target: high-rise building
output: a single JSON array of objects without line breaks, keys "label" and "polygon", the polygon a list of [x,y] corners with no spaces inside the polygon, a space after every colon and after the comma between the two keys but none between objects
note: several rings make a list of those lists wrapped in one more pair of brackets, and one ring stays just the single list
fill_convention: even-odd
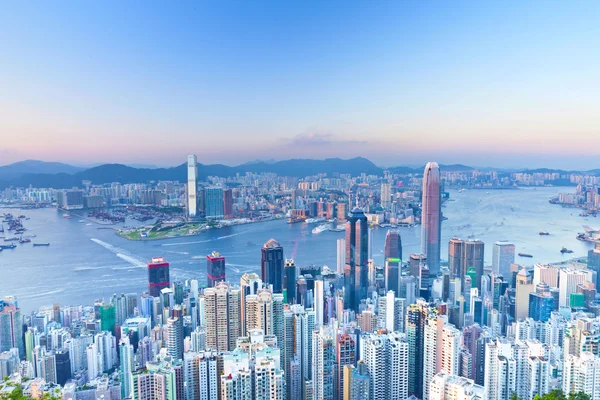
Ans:
[{"label": "high-rise building", "polygon": [[425,324],[430,312],[428,303],[422,300],[417,300],[417,302],[408,306],[406,321],[406,332],[409,349],[409,362],[411,366],[408,373],[409,395],[413,395],[418,398],[422,398],[423,392],[423,352]]},{"label": "high-rise building", "polygon": [[563,391],[567,394],[574,393],[585,393],[589,395],[591,400],[596,400],[600,399],[600,358],[589,352],[585,352],[578,356],[570,355],[566,356],[564,363],[562,387]]},{"label": "high-rise building", "polygon": [[312,333],[313,349],[312,372],[313,392],[314,399],[333,400],[338,398],[336,376],[337,371],[336,360],[336,346],[335,333],[332,328],[322,326]]},{"label": "high-rise building", "polygon": [[184,354],[183,367],[183,372],[185,385],[185,400],[219,400],[221,397],[218,389],[219,385],[219,381],[217,373],[217,358],[215,354],[207,352],[187,352]]},{"label": "high-rise building", "polygon": [[554,310],[554,297],[551,295],[549,286],[545,282],[540,282],[536,287],[536,292],[530,293],[529,296],[529,305],[528,316],[534,320],[537,321],[547,322],[550,318],[551,314]]},{"label": "high-rise building", "polygon": [[205,214],[207,219],[224,219],[224,212],[223,189],[220,187],[208,187],[204,189],[205,193]]},{"label": "high-rise building", "polygon": [[353,337],[353,336],[347,333],[338,334],[336,340],[336,360],[338,372],[337,371],[338,383],[338,399],[342,400],[349,391],[345,389],[347,385],[346,379],[345,368],[348,366],[354,366],[356,359],[356,342]]},{"label": "high-rise building", "polygon": [[274,239],[269,239],[263,246],[261,250],[261,279],[265,285],[272,285],[273,289],[273,293],[283,293],[284,275],[284,255],[282,246]]},{"label": "high-rise building", "polygon": [[237,340],[241,335],[241,311],[240,307],[241,291],[239,288],[233,288],[224,282],[220,282],[213,288],[208,288],[204,290],[206,330],[206,348],[210,350],[222,352],[235,349]]},{"label": "high-rise building", "polygon": [[284,276],[284,287],[285,301],[291,304],[295,303],[296,297],[295,295],[296,293],[297,268],[293,260],[289,259],[285,261]]},{"label": "high-rise building", "polygon": [[324,294],[324,280],[314,280],[314,299],[315,321],[315,327],[318,328],[324,326],[324,318],[325,306],[324,299],[325,301]]},{"label": "high-rise building", "polygon": [[368,226],[367,217],[361,209],[355,207],[349,215],[346,227],[346,262],[344,274],[344,284],[345,296],[344,305],[347,309],[351,309],[358,313],[361,300],[366,298],[368,286]]},{"label": "high-rise building", "polygon": [[132,394],[133,372],[135,364],[134,359],[134,350],[127,336],[119,342],[120,361],[119,376],[121,383],[121,398],[127,398]]},{"label": "high-rise building", "polygon": [[579,270],[565,268],[560,270],[559,285],[559,306],[570,306],[570,293],[577,293],[577,286],[584,283],[587,279],[587,275],[586,272]]},{"label": "high-rise building", "polygon": [[196,218],[198,209],[197,198],[197,181],[198,177],[197,164],[197,157],[194,155],[189,155],[188,158],[187,167],[188,181],[186,189],[187,191],[187,214],[190,219]]},{"label": "high-rise building", "polygon": [[435,376],[431,382],[429,391],[430,393],[429,400],[477,400],[484,399],[484,389],[482,386],[475,384],[473,380],[449,374],[442,371]]},{"label": "high-rise building", "polygon": [[183,357],[183,321],[177,317],[167,319],[167,351],[169,355],[175,360],[181,360]]},{"label": "high-rise building", "polygon": [[391,207],[391,184],[389,183],[382,183],[381,186],[381,207],[387,210]]},{"label": "high-rise building", "polygon": [[587,268],[591,270],[596,272],[596,281],[592,283],[596,284],[596,288],[600,288],[600,244],[596,244],[596,247],[593,249],[588,251],[588,263]]},{"label": "high-rise building", "polygon": [[346,366],[344,369],[345,379],[344,396],[344,400],[359,400],[370,399],[370,378],[367,364],[363,361],[359,361],[355,369],[353,366]]},{"label": "high-rise building", "polygon": [[213,287],[219,282],[226,280],[225,265],[225,257],[221,255],[217,252],[213,252],[209,255],[207,255],[207,283],[208,287]]},{"label": "high-rise building", "polygon": [[409,355],[409,345],[404,335],[398,332],[383,334],[366,334],[362,336],[361,352],[362,358],[367,368],[369,379],[369,399],[377,400],[392,399],[408,399]]},{"label": "high-rise building", "polygon": [[232,189],[228,188],[227,188],[223,190],[223,212],[225,217],[228,217],[233,215],[233,198]]},{"label": "high-rise building", "polygon": [[158,297],[161,290],[170,286],[169,269],[169,264],[163,257],[157,257],[152,259],[148,266],[148,278],[149,294],[154,297]]},{"label": "high-rise building", "polygon": [[481,277],[483,276],[484,262],[484,243],[479,240],[470,240],[466,241],[456,238],[452,238],[449,242],[448,258],[449,270],[454,277],[459,277],[461,281],[461,286],[464,287],[464,280],[470,269],[474,270],[476,280],[472,281],[474,286],[481,290]]},{"label": "high-rise building", "polygon": [[514,264],[515,260],[515,245],[509,242],[505,241],[498,241],[494,243],[492,263],[492,271],[495,275],[499,274],[507,278],[510,276],[510,265]]},{"label": "high-rise building", "polygon": [[385,273],[386,291],[393,290],[397,297],[399,293],[399,282],[401,274],[402,250],[401,237],[399,231],[395,230],[388,230],[386,234],[384,249]]},{"label": "high-rise building", "polygon": [[344,267],[346,263],[346,258],[345,260],[346,252],[346,243],[344,238],[339,238],[341,239],[337,239],[337,258],[336,256],[337,266],[336,271],[339,275],[344,273]]},{"label": "high-rise building", "polygon": [[438,164],[434,162],[429,162],[425,168],[423,180],[422,201],[422,210],[421,223],[422,227],[421,234],[421,251],[427,258],[431,276],[436,276],[439,271],[440,267],[441,225],[442,216],[441,213],[441,183],[440,172]]},{"label": "high-rise building", "polygon": [[8,296],[0,300],[0,352],[8,351],[13,348],[17,348],[19,353],[18,358],[25,358],[26,356],[25,348],[23,340],[23,326],[21,316],[21,312],[16,297],[12,296]]}]

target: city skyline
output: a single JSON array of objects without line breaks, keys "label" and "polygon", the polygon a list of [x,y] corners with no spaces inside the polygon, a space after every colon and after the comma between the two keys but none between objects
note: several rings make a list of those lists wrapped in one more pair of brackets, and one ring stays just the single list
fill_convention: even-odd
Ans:
[{"label": "city skyline", "polygon": [[[598,9],[593,3],[559,4],[506,2],[497,5],[467,2],[433,4],[386,2],[373,6],[335,2],[327,5],[265,3],[266,8],[249,4],[215,4],[142,7],[114,3],[88,4],[80,7],[3,4],[3,37],[0,48],[12,61],[0,66],[3,88],[0,157],[3,164],[30,158],[81,164],[115,162],[154,164],[159,149],[161,164],[172,164],[192,152],[206,162],[231,164],[259,159],[315,158],[367,156],[380,165],[419,164],[433,158],[439,162],[504,167],[546,167],[550,158],[557,168],[584,169],[594,161],[599,125],[594,105],[598,103],[598,58],[591,49],[598,48]],[[24,25],[29,26],[27,38],[20,33]]]}]

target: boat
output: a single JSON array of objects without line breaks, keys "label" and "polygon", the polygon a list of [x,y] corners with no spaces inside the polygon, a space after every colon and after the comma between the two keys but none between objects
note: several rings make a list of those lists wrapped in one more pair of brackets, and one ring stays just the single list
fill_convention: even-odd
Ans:
[{"label": "boat", "polygon": [[17,247],[15,244],[12,244],[8,245],[0,245],[0,248],[4,250],[7,249],[13,249]]},{"label": "boat", "polygon": [[11,237],[9,238],[5,238],[4,241],[7,242],[13,241],[17,241],[20,239],[16,237]]},{"label": "boat", "polygon": [[24,244],[22,243],[27,243],[31,242],[31,240],[27,238],[21,238],[19,241],[19,243]]},{"label": "boat", "polygon": [[67,219],[71,219],[71,216],[67,214],[63,214],[63,218]]},{"label": "boat", "polygon": [[539,234],[541,236],[545,236],[550,235],[549,232],[540,231]]},{"label": "boat", "polygon": [[247,247],[251,247],[256,246],[256,244],[250,241],[247,242]]},{"label": "boat", "polygon": [[563,246],[560,252],[563,254],[569,254],[573,253],[573,251],[564,247]]},{"label": "boat", "polygon": [[308,224],[310,224],[317,223],[325,221],[325,218],[309,218],[304,221]]},{"label": "boat", "polygon": [[84,223],[86,221],[82,219],[82,220],[77,221],[80,223]]},{"label": "boat", "polygon": [[533,257],[533,255],[525,253],[518,253],[518,256],[522,257],[531,258]]},{"label": "boat", "polygon": [[340,224],[334,227],[330,227],[329,230],[329,231],[334,232],[344,232],[346,227],[346,225],[344,224]]},{"label": "boat", "polygon": [[47,242],[45,243],[34,243],[33,246],[35,247],[47,246],[51,245]]},{"label": "boat", "polygon": [[319,234],[329,229],[330,228],[330,224],[328,223],[326,224],[320,225],[314,228],[312,231],[313,234]]}]

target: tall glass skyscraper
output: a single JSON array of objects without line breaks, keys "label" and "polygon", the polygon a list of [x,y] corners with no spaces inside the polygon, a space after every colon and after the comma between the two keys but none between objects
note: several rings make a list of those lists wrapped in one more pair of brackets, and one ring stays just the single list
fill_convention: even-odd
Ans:
[{"label": "tall glass skyscraper", "polygon": [[358,312],[361,299],[367,298],[368,280],[368,223],[367,218],[363,211],[357,207],[350,212],[346,226],[346,264],[344,274],[345,308]]},{"label": "tall glass skyscraper", "polygon": [[263,246],[261,252],[261,278],[264,284],[269,285],[273,285],[273,293],[283,293],[284,275],[284,255],[282,246],[274,239],[269,239]]},{"label": "tall glass skyscraper", "polygon": [[400,233],[396,230],[388,230],[386,234],[384,250],[386,285],[386,291],[393,290],[398,298],[399,290],[399,280],[401,273],[402,247]]},{"label": "tall glass skyscraper", "polygon": [[188,218],[194,219],[197,215],[197,211],[198,207],[197,202],[197,181],[198,177],[197,166],[197,157],[194,155],[189,155],[188,158],[187,168],[188,172],[187,195],[187,210]]},{"label": "tall glass skyscraper", "polygon": [[438,164],[434,162],[430,162],[425,166],[423,181],[422,208],[421,225],[422,223],[421,242],[422,252],[427,258],[430,275],[434,276],[437,275],[440,269],[441,227],[441,185],[440,172]]}]

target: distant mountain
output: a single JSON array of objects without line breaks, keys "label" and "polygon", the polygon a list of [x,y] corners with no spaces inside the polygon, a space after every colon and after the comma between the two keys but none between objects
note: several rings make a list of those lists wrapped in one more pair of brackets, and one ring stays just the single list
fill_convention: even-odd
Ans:
[{"label": "distant mountain", "polygon": [[47,162],[35,160],[27,160],[18,162],[0,167],[0,180],[10,180],[21,177],[26,174],[34,173],[57,174],[73,174],[81,171],[84,169],[82,168],[58,162]]},{"label": "distant mountain", "polygon": [[[24,187],[31,185],[35,187],[69,188],[81,185],[83,180],[88,180],[95,184],[101,184],[114,182],[127,183],[144,183],[152,181],[167,180],[185,182],[187,178],[187,164],[166,168],[140,168],[119,164],[106,164],[84,169],[65,164],[29,160],[5,166],[0,168],[0,189],[11,186]],[[365,173],[369,175],[382,175],[384,170],[365,158],[358,157],[350,159],[329,158],[324,160],[304,159],[294,159],[282,161],[257,161],[235,166],[216,164],[208,165],[198,164],[199,180],[206,180],[208,176],[231,177],[239,173],[275,173],[281,176],[302,177],[324,173],[330,176],[335,173],[349,174],[355,176]],[[385,169],[396,174],[423,174],[424,167],[397,166]],[[471,172],[474,168],[460,164],[446,165],[441,164],[439,168],[443,171]],[[525,170],[523,172],[566,172],[565,170],[543,169]],[[600,170],[591,170],[589,174],[600,175]]]},{"label": "distant mountain", "polygon": [[[187,181],[187,169],[185,163],[178,166],[169,168],[135,168],[120,164],[106,164],[91,168],[71,174],[65,173],[46,173],[44,169],[10,178],[0,178],[0,189],[8,186],[25,187],[30,185],[37,187],[70,188],[74,186],[80,186],[82,181],[88,180],[96,184],[101,184],[113,182],[129,183],[165,180],[176,180],[182,182]],[[301,177],[323,173],[332,174],[336,172],[350,174],[355,176],[363,173],[379,175],[383,170],[365,158],[355,158],[347,160],[336,158],[331,158],[326,160],[296,159],[274,162],[259,162],[232,167],[219,164],[208,165],[198,164],[198,171],[199,179],[203,180],[210,176],[232,177],[239,173],[275,173],[279,175]]]}]

